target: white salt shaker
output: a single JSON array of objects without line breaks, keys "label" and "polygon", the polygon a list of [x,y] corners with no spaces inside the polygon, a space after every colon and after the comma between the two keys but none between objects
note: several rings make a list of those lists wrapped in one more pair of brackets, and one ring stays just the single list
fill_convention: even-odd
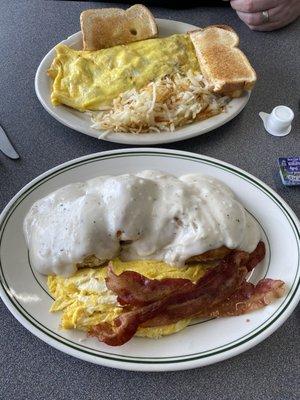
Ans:
[{"label": "white salt shaker", "polygon": [[294,114],[292,110],[288,107],[283,105],[279,105],[273,109],[272,113],[270,114],[264,112],[260,112],[259,115],[263,121],[266,131],[272,135],[277,136],[285,136],[290,133],[291,129],[291,124],[294,118]]}]

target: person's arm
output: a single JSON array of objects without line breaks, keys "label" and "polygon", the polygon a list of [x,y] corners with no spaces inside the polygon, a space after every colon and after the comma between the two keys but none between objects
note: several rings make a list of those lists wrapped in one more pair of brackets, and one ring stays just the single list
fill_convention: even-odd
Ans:
[{"label": "person's arm", "polygon": [[297,19],[300,14],[300,0],[231,0],[230,3],[232,8],[236,10],[238,16],[251,30],[268,31],[278,29],[287,25]]}]

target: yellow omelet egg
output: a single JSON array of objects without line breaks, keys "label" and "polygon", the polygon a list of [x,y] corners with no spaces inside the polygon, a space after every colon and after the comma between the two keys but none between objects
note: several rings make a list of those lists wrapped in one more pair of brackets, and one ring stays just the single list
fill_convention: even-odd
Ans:
[{"label": "yellow omelet egg", "polygon": [[169,37],[149,39],[128,44],[116,46],[98,51],[78,51],[62,44],[56,45],[56,55],[48,72],[53,81],[51,100],[53,105],[64,104],[80,111],[93,110],[99,110],[102,106],[111,104],[112,100],[122,93],[133,88],[139,89],[151,82],[161,77],[179,72],[183,73],[199,71],[199,65],[192,42],[187,34],[177,34]]},{"label": "yellow omelet egg", "polygon": [[[68,278],[60,276],[48,276],[48,286],[51,294],[55,299],[50,310],[52,312],[62,311],[61,322],[61,328],[66,329],[78,329],[87,331],[93,326],[101,322],[111,322],[122,313],[123,309],[117,302],[117,296],[106,287],[105,280],[107,273],[107,266],[95,268],[84,268],[80,269],[72,276]],[[141,260],[124,262],[116,258],[113,262],[114,272],[120,275],[123,271],[132,270],[152,279],[175,278],[189,279],[195,283],[204,273],[207,267],[203,264],[194,264],[183,268],[173,267],[163,262],[148,260]],[[151,338],[158,338],[162,336],[172,334],[185,328],[189,323],[191,319],[185,319],[170,325],[150,328],[139,328],[136,335]]]}]

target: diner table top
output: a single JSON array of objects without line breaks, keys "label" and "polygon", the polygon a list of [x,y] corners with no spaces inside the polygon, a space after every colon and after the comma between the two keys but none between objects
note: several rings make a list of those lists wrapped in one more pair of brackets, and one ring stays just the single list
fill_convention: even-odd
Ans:
[{"label": "diner table top", "polygon": [[[278,330],[260,344],[238,356],[210,366],[185,371],[157,373],[133,372],[107,368],[76,359],[53,348],[33,335],[20,324],[0,300],[0,400],[13,400],[108,399],[173,399],[267,399],[300,399],[299,366],[300,311],[299,306]],[[250,31],[230,7],[200,7],[183,9],[150,7],[156,17],[186,22],[200,27],[218,23],[231,25],[240,36],[240,47],[246,53],[257,73],[257,84],[245,109],[229,123],[207,134],[189,140],[158,146],[163,148],[184,150],[206,155],[234,164],[259,178],[276,191],[290,206],[299,218],[300,214],[300,188],[284,187],[278,175],[277,158],[293,155],[300,155],[300,119],[299,115],[300,85],[300,54],[299,50],[300,20],[281,30],[266,33]],[[64,126],[49,115],[40,104],[34,91],[34,79],[37,68],[45,54],[56,44],[79,30],[79,16],[81,11],[91,8],[115,6],[126,7],[127,4],[91,2],[55,1],[0,1],[0,125],[4,128],[20,155],[20,159],[15,161],[5,157],[0,151],[0,210],[26,184],[37,176],[51,168],[74,158],[96,152],[124,148],[125,146],[89,137]],[[279,138],[267,134],[258,115],[260,111],[270,112],[275,106],[284,104],[291,107],[295,114],[291,133],[285,137]]]}]

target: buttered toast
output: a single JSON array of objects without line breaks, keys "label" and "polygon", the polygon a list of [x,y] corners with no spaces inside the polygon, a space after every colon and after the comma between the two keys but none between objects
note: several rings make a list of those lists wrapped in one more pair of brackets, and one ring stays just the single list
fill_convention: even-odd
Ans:
[{"label": "buttered toast", "polygon": [[256,81],[256,74],[244,53],[237,47],[239,43],[239,39],[237,34],[231,27],[224,25],[215,25],[194,31],[189,32],[190,37],[195,49],[202,73],[212,86],[214,92],[219,93],[233,97],[239,97],[243,91],[252,89]]},{"label": "buttered toast", "polygon": [[98,50],[115,46],[117,45],[126,44],[137,41],[156,37],[158,32],[156,23],[154,18],[150,11],[144,5],[136,4],[126,10],[115,8],[107,8],[88,10],[81,13],[80,20],[81,28],[83,36],[83,50]]}]

